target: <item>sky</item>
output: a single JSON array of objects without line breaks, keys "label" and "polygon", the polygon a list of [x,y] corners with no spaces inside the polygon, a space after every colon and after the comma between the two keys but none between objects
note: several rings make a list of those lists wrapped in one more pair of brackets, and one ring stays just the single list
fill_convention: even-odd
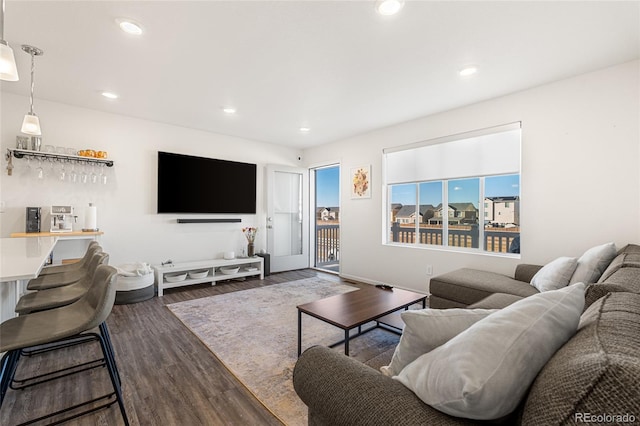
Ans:
[{"label": "sky", "polygon": [[316,170],[316,207],[339,207],[339,166],[319,169]]},{"label": "sky", "polygon": [[[449,180],[449,203],[471,202],[478,208],[479,179],[475,178],[469,179]],[[514,196],[519,195],[519,175],[509,175],[489,177],[485,178],[485,196],[489,197],[506,196]],[[428,182],[420,184],[420,204],[431,204],[435,206],[441,203],[442,197],[442,185],[440,181],[435,182]],[[392,188],[391,202],[406,205],[416,205],[415,184],[407,184],[405,185],[397,185]]]},{"label": "sky", "polygon": [[[339,207],[339,166],[316,169],[316,207]],[[489,197],[508,196],[514,196],[519,195],[520,175],[509,175],[489,177],[485,178],[485,196]],[[449,203],[471,202],[478,208],[479,179],[475,178],[449,181]],[[427,182],[420,184],[420,204],[431,204],[436,206],[442,202],[442,186],[441,181]],[[395,185],[392,191],[392,203],[400,203],[404,205],[416,205],[415,184]]]}]

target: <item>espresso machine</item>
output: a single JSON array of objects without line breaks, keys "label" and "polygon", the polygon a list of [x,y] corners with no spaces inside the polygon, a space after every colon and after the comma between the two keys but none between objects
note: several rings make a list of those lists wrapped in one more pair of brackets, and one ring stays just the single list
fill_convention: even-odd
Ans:
[{"label": "espresso machine", "polygon": [[72,206],[51,206],[51,225],[50,232],[55,233],[73,232],[73,223],[78,218],[74,214],[74,210]]}]

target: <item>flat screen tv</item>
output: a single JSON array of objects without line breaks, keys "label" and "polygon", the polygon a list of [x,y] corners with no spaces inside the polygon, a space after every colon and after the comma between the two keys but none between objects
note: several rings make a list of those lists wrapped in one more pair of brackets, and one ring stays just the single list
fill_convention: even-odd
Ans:
[{"label": "flat screen tv", "polygon": [[201,213],[256,214],[256,164],[246,163],[185,155],[158,151],[158,162],[157,213]]}]

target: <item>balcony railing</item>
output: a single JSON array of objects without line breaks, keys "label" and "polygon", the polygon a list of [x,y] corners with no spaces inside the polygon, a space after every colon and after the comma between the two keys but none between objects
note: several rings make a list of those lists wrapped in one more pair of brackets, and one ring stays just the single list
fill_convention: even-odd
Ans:
[{"label": "balcony railing", "polygon": [[[316,267],[323,267],[337,265],[340,259],[340,249],[339,245],[340,229],[340,224],[316,224]],[[512,242],[520,236],[519,228],[508,228],[502,229],[486,228],[484,232],[484,250],[492,252],[508,253]],[[471,248],[478,247],[479,232],[477,226],[466,226],[450,225],[449,230],[448,247],[464,247]],[[442,229],[435,226],[422,225],[419,231],[420,244],[442,245]],[[402,226],[394,222],[391,229],[392,242],[415,244],[415,228]]]},{"label": "balcony railing", "polygon": [[[485,251],[506,253],[509,252],[509,248],[514,240],[520,236],[519,228],[508,228],[497,230],[494,228],[486,228],[484,232],[484,247]],[[450,225],[448,232],[448,246],[453,247],[457,247],[478,248],[479,232],[477,225]],[[421,225],[419,232],[419,244],[443,245],[442,236],[442,228],[436,225]],[[416,243],[415,230],[415,226],[402,226],[397,223],[393,223],[391,229],[391,241],[395,242],[412,244]]]},{"label": "balcony railing", "polygon": [[316,224],[316,266],[321,267],[331,265],[337,265],[339,262],[340,251],[339,244],[339,224],[332,224],[324,225]]}]

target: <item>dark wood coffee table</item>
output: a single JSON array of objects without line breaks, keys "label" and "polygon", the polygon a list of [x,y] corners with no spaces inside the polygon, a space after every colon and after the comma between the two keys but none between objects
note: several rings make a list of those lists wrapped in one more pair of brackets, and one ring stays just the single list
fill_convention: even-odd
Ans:
[{"label": "dark wood coffee table", "polygon": [[[376,328],[382,327],[398,334],[402,331],[394,327],[385,327],[383,317],[396,311],[407,308],[411,305],[421,301],[424,309],[427,295],[396,288],[386,290],[373,286],[369,286],[364,288],[297,306],[298,312],[298,357],[302,351],[302,312],[344,330],[344,340],[334,343],[331,347],[344,343],[345,354],[349,356],[349,340]],[[362,325],[373,321],[377,323],[373,326],[362,331]],[[358,327],[358,333],[350,337],[350,331]]]}]

